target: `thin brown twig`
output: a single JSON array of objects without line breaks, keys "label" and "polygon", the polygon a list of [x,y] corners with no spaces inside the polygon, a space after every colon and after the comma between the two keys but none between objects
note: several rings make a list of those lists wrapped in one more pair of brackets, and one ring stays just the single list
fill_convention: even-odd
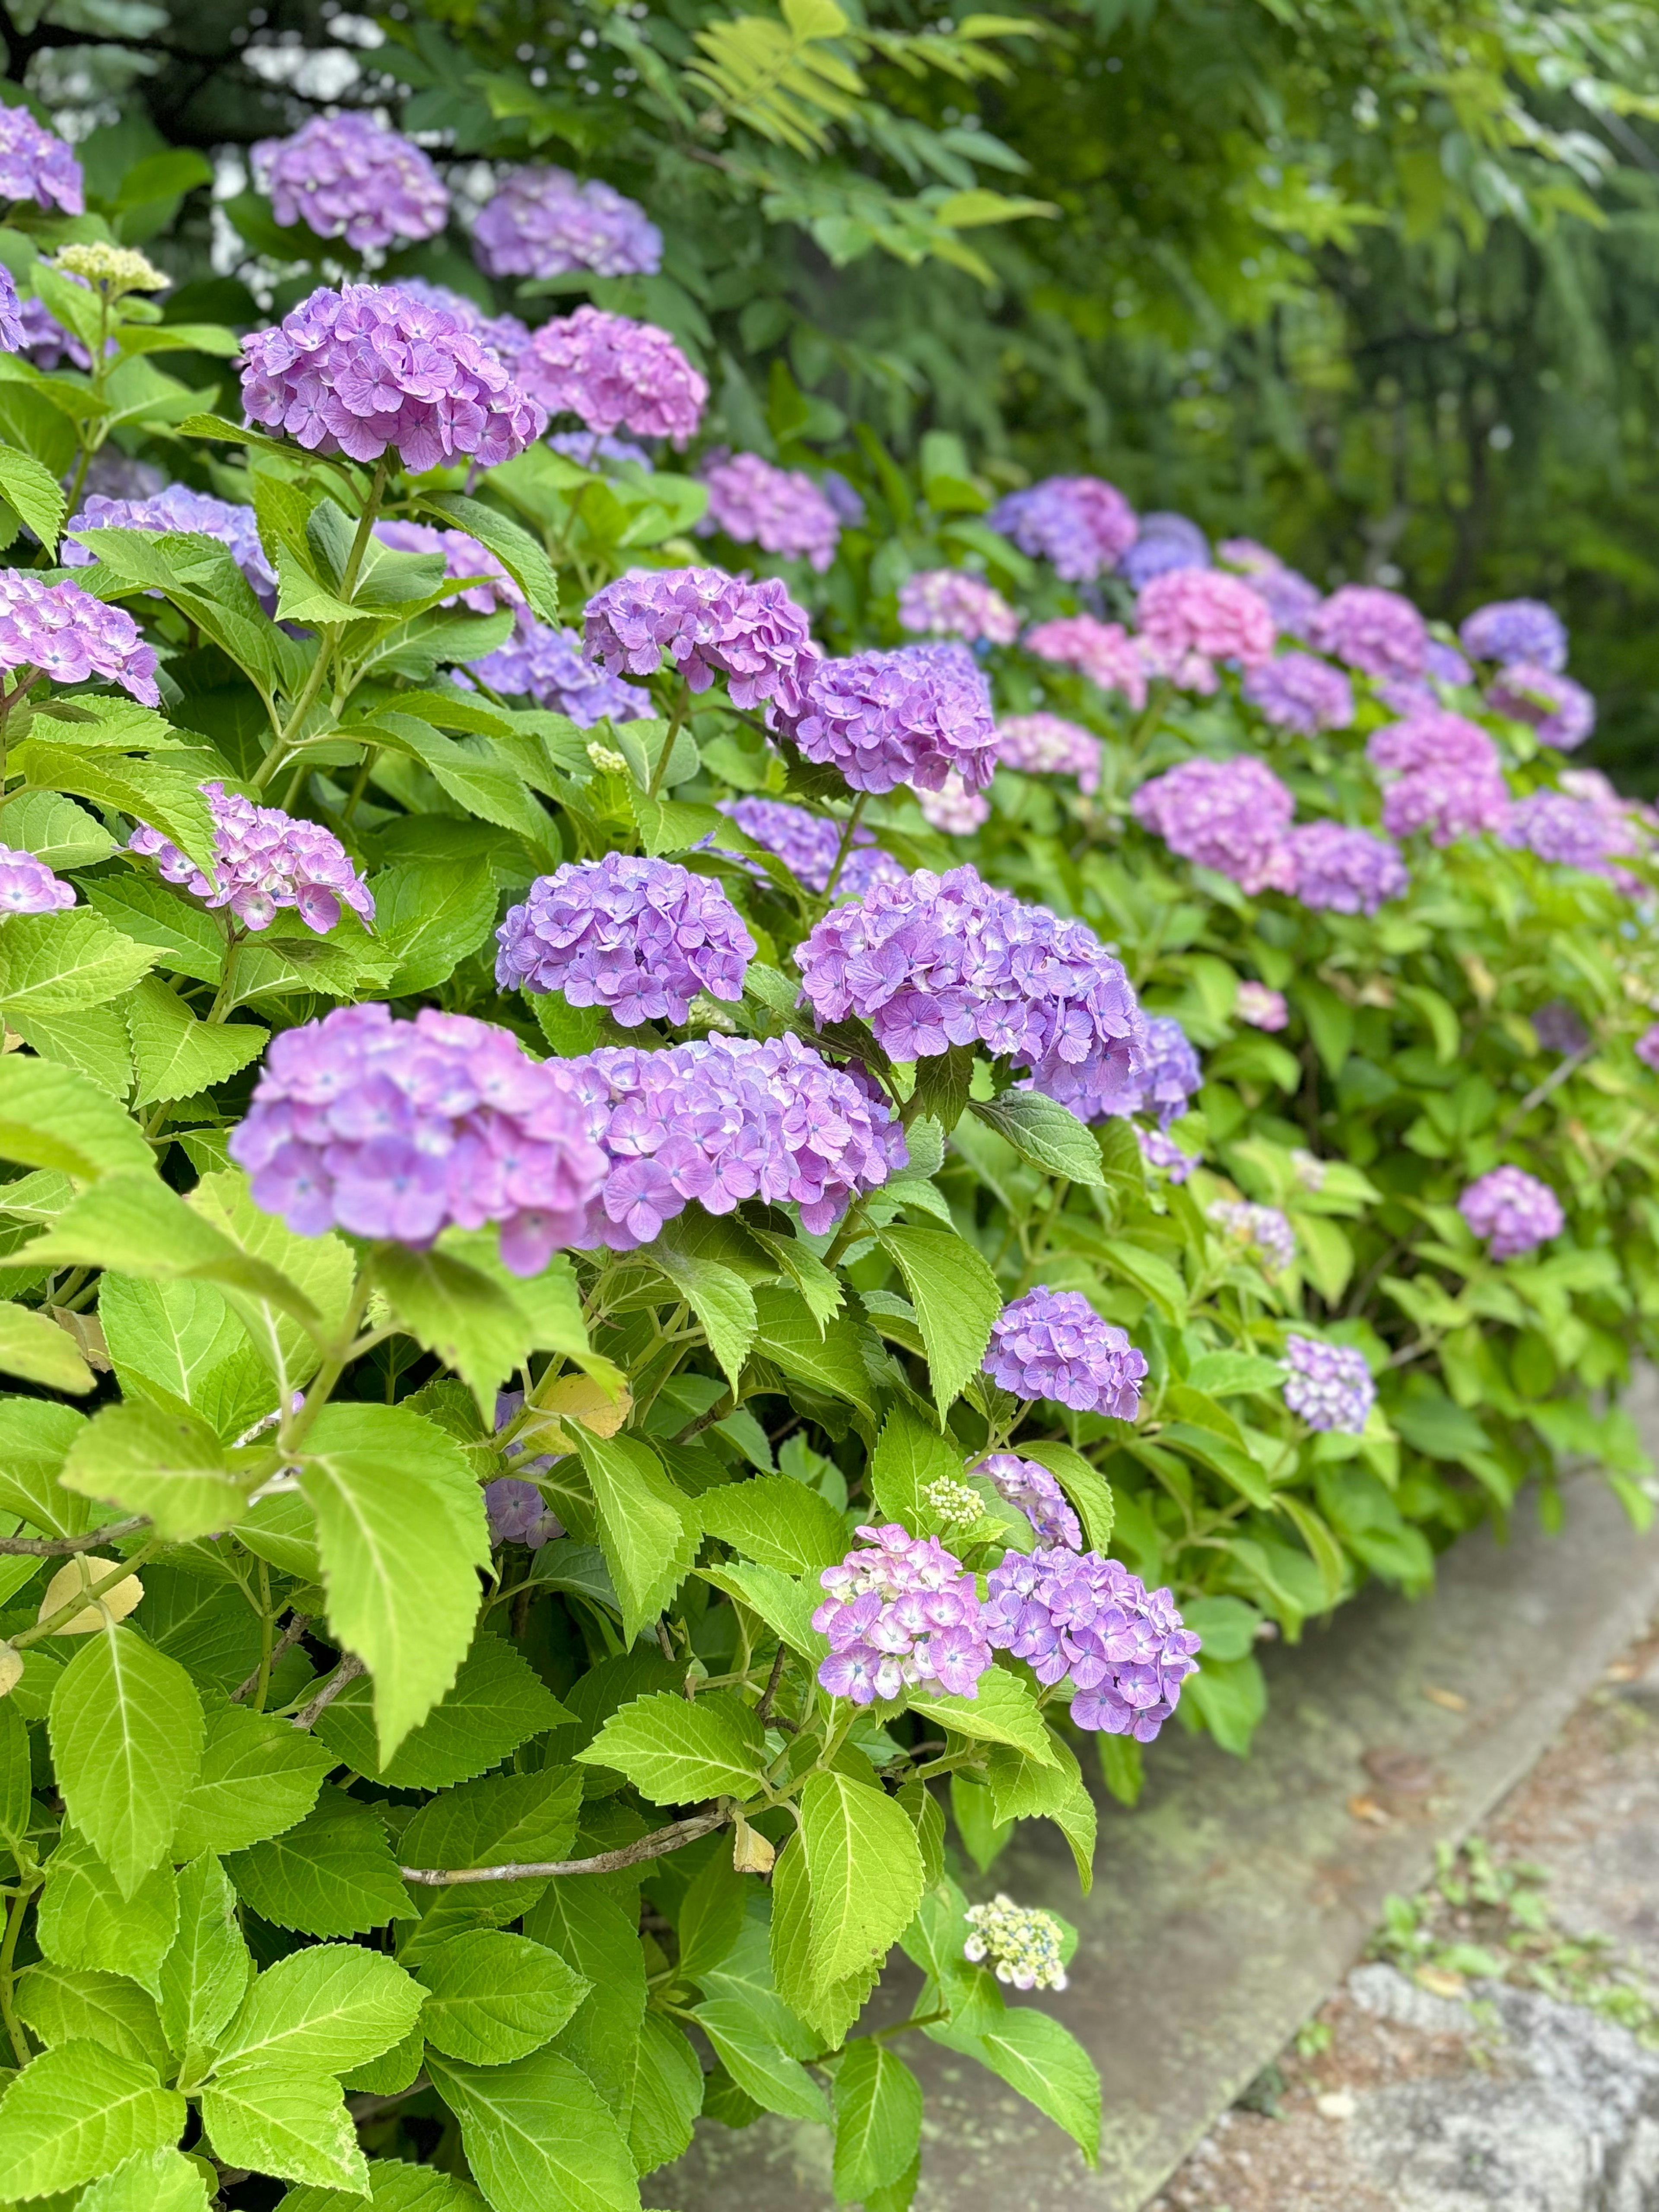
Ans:
[{"label": "thin brown twig", "polygon": [[[295,1614],[273,1648],[269,1662],[270,1671],[273,1671],[279,1662],[301,1638],[310,1625],[311,1616]],[[263,1661],[231,1695],[230,1702],[239,1703],[252,1694],[258,1686],[264,1665]]]},{"label": "thin brown twig", "polygon": [[301,1732],[311,1729],[322,1713],[349,1685],[367,1672],[365,1662],[355,1654],[346,1654],[334,1672],[316,1695],[294,1716],[292,1725]]},{"label": "thin brown twig", "polygon": [[135,1516],[77,1535],[52,1538],[0,1537],[0,1556],[70,1557],[118,1540],[149,1526],[148,1516]]},{"label": "thin brown twig", "polygon": [[714,1810],[690,1816],[618,1849],[583,1859],[544,1863],[512,1863],[488,1868],[437,1869],[402,1867],[399,1870],[405,1880],[429,1887],[547,1878],[612,1872],[678,1849],[727,1824],[732,1816],[729,1811]]},{"label": "thin brown twig", "polygon": [[756,1711],[756,1717],[764,1728],[771,1719],[771,1705],[779,1686],[787,1656],[787,1646],[781,1641],[766,1686]]}]

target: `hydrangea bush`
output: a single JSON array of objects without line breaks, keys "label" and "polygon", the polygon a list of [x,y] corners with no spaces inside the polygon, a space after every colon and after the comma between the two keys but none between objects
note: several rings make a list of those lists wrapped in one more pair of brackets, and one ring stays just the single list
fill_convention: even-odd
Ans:
[{"label": "hydrangea bush", "polygon": [[[301,276],[258,332],[170,321],[165,276],[86,216],[70,149],[11,109],[12,236],[33,242],[0,338],[13,351],[0,599],[0,1504],[1,2203],[191,2212],[404,2203],[411,2169],[433,2212],[633,2212],[699,2126],[741,2128],[763,2112],[831,2128],[840,2200],[905,2212],[921,2171],[917,2034],[1028,2095],[1092,2160],[1103,2118],[1094,2069],[1058,2018],[1075,1938],[985,1881],[1017,1821],[1050,1822],[1091,1882],[1100,1784],[1128,1804],[1169,1726],[1244,1751],[1266,1700],[1256,1644],[1296,1638],[1371,1577],[1421,1591],[1442,1549],[1481,1518],[1560,1510],[1559,1470],[1588,1456],[1643,1519],[1650,1474],[1617,1393],[1657,1313],[1653,823],[1566,754],[1589,726],[1559,623],[1528,601],[1474,611],[1456,647],[1400,594],[1356,583],[1324,595],[1261,546],[1152,514],[1085,474],[991,498],[959,450],[905,478],[872,440],[762,456],[697,447],[709,386],[684,341],[566,285],[654,279],[657,234],[634,204],[550,167],[499,179],[461,295],[437,166],[390,131],[329,126],[260,151]],[[924,1977],[910,2014],[865,2009],[896,1944]],[[394,283],[357,264],[400,240]]]}]

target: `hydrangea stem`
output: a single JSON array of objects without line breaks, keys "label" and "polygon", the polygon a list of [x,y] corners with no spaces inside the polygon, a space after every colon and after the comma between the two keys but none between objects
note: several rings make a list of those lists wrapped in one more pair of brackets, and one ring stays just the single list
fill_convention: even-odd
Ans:
[{"label": "hydrangea stem", "polygon": [[831,902],[843,870],[850,855],[869,793],[860,791],[856,797],[848,819],[842,831],[837,852],[826,882],[822,903],[826,911]]},{"label": "hydrangea stem", "polygon": [[663,748],[651,777],[646,795],[654,798],[666,776],[680,731],[684,724],[690,705],[690,690],[685,680],[682,678]]}]

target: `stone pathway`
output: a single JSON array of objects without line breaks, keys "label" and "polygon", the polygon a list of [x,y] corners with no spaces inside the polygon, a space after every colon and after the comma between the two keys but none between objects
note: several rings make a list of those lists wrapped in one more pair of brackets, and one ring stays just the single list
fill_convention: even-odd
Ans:
[{"label": "stone pathway", "polygon": [[[1516,1908],[1447,1902],[1393,1923],[1395,1963],[1358,1966],[1291,2047],[1212,2128],[1147,2212],[1659,2212],[1659,2050],[1607,2013],[1649,2025],[1644,1984],[1659,1990],[1659,1636],[1650,1636],[1614,1662],[1533,1770],[1483,1826],[1495,1880],[1522,1900]],[[1455,1971],[1460,1943],[1502,1950],[1512,1938],[1522,1949],[1505,1981]],[[1515,1984],[1534,1962],[1559,1994]],[[1560,1999],[1560,1991],[1600,1996],[1600,2008]]]}]

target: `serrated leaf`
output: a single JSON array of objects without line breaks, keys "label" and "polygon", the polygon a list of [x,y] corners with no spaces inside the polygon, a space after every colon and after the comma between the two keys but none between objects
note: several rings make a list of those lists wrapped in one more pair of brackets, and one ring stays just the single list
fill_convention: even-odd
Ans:
[{"label": "serrated leaf", "polygon": [[822,2048],[839,2045],[873,1988],[880,1970],[879,1960],[873,1958],[838,1981],[827,1981],[817,1969],[813,1938],[810,1874],[803,1840],[798,1834],[778,1856],[772,1878],[773,1907],[769,1948],[776,1990],[787,2008],[822,2038]]},{"label": "serrated leaf", "polygon": [[978,1678],[974,1698],[949,1693],[915,1698],[915,1709],[971,1740],[1013,1745],[1042,1765],[1055,1762],[1051,1736],[1025,1678],[994,1663]]},{"label": "serrated leaf", "polygon": [[707,1692],[691,1702],[666,1690],[634,1700],[608,1718],[592,1744],[576,1754],[578,1762],[621,1771],[651,1802],[669,1806],[721,1796],[750,1796],[758,1786],[765,1759],[763,1729],[751,1709],[730,1692]]},{"label": "serrated leaf", "polygon": [[480,2069],[433,2053],[428,2069],[440,2094],[459,2120],[465,2157],[495,2212],[545,2212],[552,2205],[565,2212],[639,2212],[639,2192],[627,2142],[593,2085],[575,2063],[546,2048],[508,2065]]},{"label": "serrated leaf", "polygon": [[632,2050],[634,2063],[629,2087],[628,2140],[636,2172],[647,2174],[677,2159],[690,2146],[705,2091],[702,2064],[687,2036],[659,2013],[646,2014]]},{"label": "serrated leaf", "polygon": [[16,1978],[15,2011],[40,2044],[49,2048],[75,2039],[95,2043],[161,2075],[168,2070],[169,2048],[154,1998],[131,1979],[112,1972],[66,1970],[43,1960],[25,1969]]},{"label": "serrated leaf", "polygon": [[[314,1333],[301,1307],[308,1305],[325,1330],[337,1328],[345,1313],[356,1271],[356,1257],[343,1238],[335,1234],[301,1237],[253,1203],[246,1175],[230,1169],[204,1174],[187,1200],[191,1212],[210,1224],[256,1268],[268,1272],[249,1277],[234,1269],[216,1278],[276,1382],[276,1404],[308,1381],[318,1358]],[[270,1270],[287,1292],[280,1296],[266,1282]]]},{"label": "serrated leaf", "polygon": [[204,1851],[223,1854],[240,1850],[295,1826],[310,1812],[335,1758],[325,1745],[285,1723],[240,1705],[226,1705],[209,1711],[201,1770],[181,1804],[173,1839],[173,1856],[190,1859]]},{"label": "serrated leaf", "polygon": [[478,1929],[461,1934],[423,1954],[416,1978],[428,1994],[421,2024],[428,2044],[452,2057],[486,2067],[511,2063],[543,2046],[568,2020],[592,1985],[556,1953],[526,1937],[499,1930]]},{"label": "serrated leaf", "polygon": [[481,501],[457,493],[426,493],[422,501],[422,510],[432,512],[486,546],[524,591],[533,610],[542,621],[556,628],[560,620],[557,576],[544,548],[525,528]]},{"label": "serrated leaf", "polygon": [[592,1491],[601,1547],[622,1606],[623,1637],[630,1643],[642,1626],[659,1615],[688,1572],[696,1556],[701,1530],[695,1506],[672,1485],[659,1460],[641,1441],[628,1436],[603,1440],[578,1426],[573,1434]]},{"label": "serrated leaf", "polygon": [[375,1272],[398,1319],[425,1349],[434,1353],[470,1386],[484,1424],[493,1427],[495,1393],[528,1358],[532,1332],[522,1309],[487,1276],[443,1251],[386,1245],[376,1255]]},{"label": "serrated leaf", "polygon": [[145,975],[124,1000],[124,1012],[131,1041],[136,1073],[135,1105],[171,1102],[212,1089],[257,1059],[269,1040],[269,1032],[258,1024],[237,1022],[214,1024],[198,1019],[178,994],[159,978]]},{"label": "serrated leaf", "polygon": [[[483,2197],[468,2184],[430,2166],[412,2165],[401,2160],[369,2160],[367,2169],[372,2212],[487,2212]],[[302,2187],[288,2193],[276,2212],[362,2212],[366,2201],[362,2196],[335,2191]]]},{"label": "serrated leaf", "polygon": [[90,1636],[64,1669],[53,1691],[48,1725],[56,1777],[70,1818],[108,1866],[122,1893],[129,1898],[166,1854],[185,1792],[199,1773],[204,1727],[199,1695],[185,1671],[132,1630],[112,1623]]},{"label": "serrated leaf", "polygon": [[740,1601],[756,1613],[775,1636],[812,1662],[814,1668],[829,1654],[828,1638],[811,1626],[811,1617],[823,1594],[815,1584],[805,1583],[768,1566],[734,1560],[716,1567],[699,1568],[699,1577]]},{"label": "serrated leaf", "polygon": [[762,2107],[794,2119],[826,2124],[830,2117],[823,2092],[799,2061],[769,2039],[764,2023],[738,1999],[716,1997],[696,2006],[692,2014],[733,2080]]},{"label": "serrated leaf", "polygon": [[362,2197],[368,2194],[367,2167],[338,2082],[330,2075],[280,2062],[246,2061],[220,2067],[201,2094],[202,2121],[216,2156],[223,2165],[249,2168],[287,2180],[346,2186]]},{"label": "serrated leaf", "polygon": [[1035,1090],[1010,1089],[992,1100],[971,1102],[969,1111],[1003,1137],[1023,1159],[1048,1173],[1087,1186],[1104,1187],[1099,1146],[1092,1133],[1063,1104]]},{"label": "serrated leaf", "polygon": [[112,2172],[95,2181],[80,2199],[76,2212],[210,2212],[209,2184],[203,2166],[170,2146],[125,2158]]},{"label": "serrated leaf", "polygon": [[55,1170],[86,1182],[121,1171],[153,1172],[155,1156],[137,1124],[108,1094],[86,1078],[47,1060],[12,1054],[0,1056],[0,1157],[30,1168]]},{"label": "serrated leaf", "polygon": [[1009,2007],[984,2033],[961,2033],[953,2022],[937,2024],[927,2031],[933,2039],[981,2062],[1072,2136],[1091,2168],[1097,2163],[1101,2117],[1101,2087],[1098,2075],[1085,2051],[1058,2021],[1030,2006]]},{"label": "serrated leaf", "polygon": [[829,1984],[878,1964],[912,1918],[922,1892],[922,1865],[915,1829],[902,1810],[878,1788],[841,1773],[819,1771],[809,1777],[799,1800],[801,1832],[810,1887],[812,1970]]},{"label": "serrated leaf", "polygon": [[318,1723],[318,1733],[338,1757],[357,1771],[392,1788],[440,1790],[471,1778],[505,1759],[529,1739],[572,1717],[544,1685],[516,1647],[487,1631],[477,1634],[450,1689],[422,1723],[405,1737],[389,1759],[380,1758],[368,1686],[359,1678],[329,1706]]},{"label": "serrated leaf", "polygon": [[83,1395],[94,1387],[94,1378],[67,1331],[40,1313],[9,1302],[0,1303],[0,1372],[48,1387]]},{"label": "serrated leaf", "polygon": [[[570,1854],[582,1801],[582,1776],[573,1765],[530,1773],[489,1776],[444,1793],[421,1808],[400,1838],[402,1863],[421,1869],[466,1869],[556,1862]],[[505,1917],[516,1918],[541,1893],[537,1883],[519,1881],[464,1887],[472,1894],[518,1901]]]},{"label": "serrated leaf", "polygon": [[924,1338],[935,1401],[942,1415],[981,1366],[994,1324],[1002,1310],[1002,1295],[983,1256],[957,1234],[896,1224],[879,1232],[879,1243],[899,1267]]},{"label": "serrated leaf", "polygon": [[902,2177],[919,2154],[923,2106],[922,2089],[915,2076],[889,2045],[867,2036],[850,2042],[836,2075],[834,2091],[834,2189],[838,2202],[860,2202]]},{"label": "serrated leaf", "polygon": [[179,1924],[178,1886],[172,1865],[162,1863],[125,1899],[89,1842],[69,1831],[48,1862],[46,1882],[37,1907],[35,1933],[44,1956],[66,1969],[122,1973],[159,1997],[161,1965],[173,1942]]},{"label": "serrated leaf", "polygon": [[773,1475],[723,1486],[706,1492],[698,1505],[705,1531],[757,1562],[790,1575],[812,1577],[844,1557],[848,1545],[844,1520],[822,1495],[787,1475]]},{"label": "serrated leaf", "polygon": [[296,1826],[228,1858],[225,1866],[240,1896],[266,1921],[316,1936],[341,1936],[369,1932],[395,1918],[410,1918],[415,1911],[382,1826],[368,1806],[326,1784],[312,1812]]},{"label": "serrated leaf", "polygon": [[495,922],[499,896],[489,870],[452,861],[401,862],[374,875],[371,886],[376,902],[376,930],[381,944],[398,961],[387,992],[394,999],[431,990],[448,979],[459,963],[483,944]]},{"label": "serrated leaf", "polygon": [[477,1569],[489,1566],[489,1546],[482,1492],[461,1449],[434,1425],[401,1407],[335,1403],[323,1408],[307,1438],[300,1485],[315,1515],[331,1631],[371,1669],[380,1756],[386,1760],[451,1686],[470,1644],[478,1602]]},{"label": "serrated leaf", "polygon": [[1036,1462],[1054,1475],[1079,1514],[1091,1549],[1104,1554],[1108,1551],[1115,1525],[1115,1506],[1110,1486],[1098,1471],[1071,1446],[1049,1438],[1032,1443],[1021,1439],[1020,1454]]},{"label": "serrated leaf", "polygon": [[961,1482],[963,1460],[959,1447],[901,1402],[890,1408],[871,1462],[870,1483],[877,1509],[884,1520],[896,1521],[912,1529],[937,1531],[940,1526],[924,1497],[929,1486],[942,1480]]},{"label": "serrated leaf", "polygon": [[349,1943],[325,1943],[289,1954],[257,1976],[226,2036],[219,2055],[219,2064],[276,2063],[337,2075],[391,2048],[408,2035],[422,2008],[422,1992],[411,1976],[392,1959]]},{"label": "serrated leaf", "polygon": [[165,1411],[158,1405],[137,1400],[104,1407],[78,1436],[64,1467],[62,1480],[67,1487],[151,1517],[159,1537],[180,1542],[229,1528],[245,1511],[249,1484],[231,1467],[216,1431],[184,1409]]},{"label": "serrated leaf", "polygon": [[51,556],[54,556],[67,512],[63,488],[46,467],[32,455],[9,446],[0,445],[0,493]]},{"label": "serrated leaf", "polygon": [[161,2087],[153,2069],[89,2041],[71,2041],[41,2052],[12,2080],[0,2102],[0,2190],[7,2198],[27,2199],[74,2188],[108,2171],[126,2157],[173,2145],[183,2128],[187,2111],[182,2096]]},{"label": "serrated leaf", "polygon": [[750,1287],[734,1270],[703,1255],[685,1252],[664,1241],[651,1247],[652,1261],[678,1290],[702,1326],[708,1345],[734,1390],[756,1336],[755,1298]]},{"label": "serrated leaf", "polygon": [[754,1349],[787,1375],[853,1405],[873,1423],[876,1418],[876,1395],[863,1348],[868,1334],[853,1316],[844,1310],[822,1325],[792,1291],[760,1287],[754,1291],[757,1325]]},{"label": "serrated leaf", "polygon": [[161,1964],[158,1984],[161,2021],[170,2040],[181,2053],[200,2049],[213,2044],[240,2008],[253,1969],[237,1917],[235,1892],[217,1858],[204,1853],[182,1868],[178,1881],[179,1911],[177,1936]]}]

